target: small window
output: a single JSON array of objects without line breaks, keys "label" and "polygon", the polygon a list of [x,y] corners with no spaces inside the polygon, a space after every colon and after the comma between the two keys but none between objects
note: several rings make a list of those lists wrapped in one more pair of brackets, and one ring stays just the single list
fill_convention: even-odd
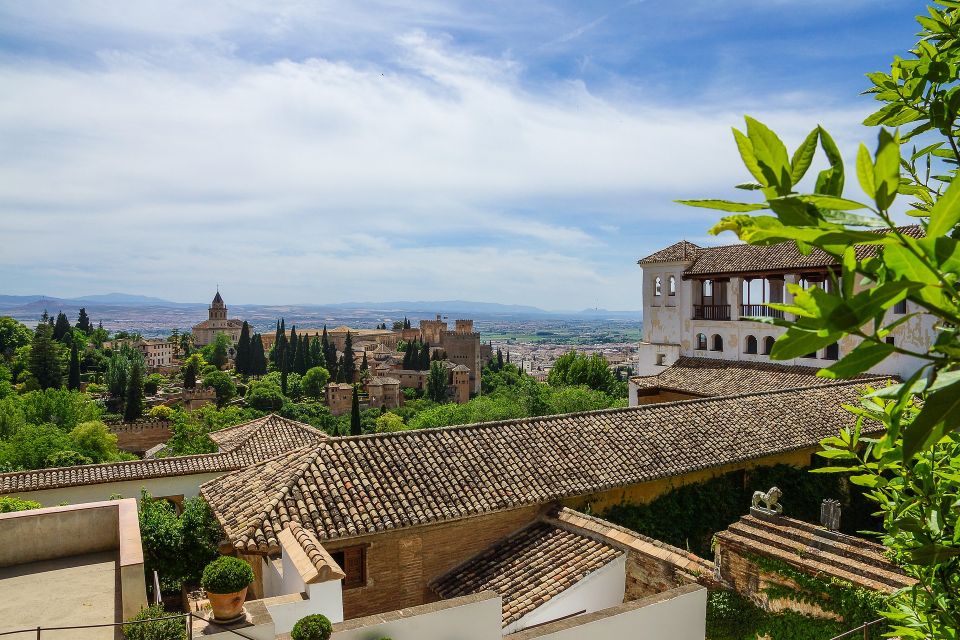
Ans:
[{"label": "small window", "polygon": [[704,298],[713,296],[713,280],[705,280],[702,284],[702,292]]},{"label": "small window", "polygon": [[698,333],[696,339],[696,350],[707,350],[707,337],[702,333]]},{"label": "small window", "polygon": [[768,355],[771,353],[775,340],[775,338],[771,336],[768,336],[763,339],[764,350],[763,348],[763,354]]},{"label": "small window", "polygon": [[346,589],[362,587],[366,585],[366,546],[356,546],[330,552],[331,557],[343,570],[346,575],[342,583],[342,588]]},{"label": "small window", "polygon": [[895,304],[892,311],[896,314],[902,315],[907,313],[907,309],[906,300],[901,300]]},{"label": "small window", "polygon": [[723,338],[718,334],[714,334],[712,338],[712,350],[714,351],[723,352]]},{"label": "small window", "polygon": [[758,342],[756,337],[752,335],[748,335],[746,339],[745,348],[745,353],[750,354],[757,354],[758,350]]},{"label": "small window", "polygon": [[885,340],[886,344],[893,346],[895,345],[895,338],[892,336],[888,336]]},{"label": "small window", "polygon": [[668,296],[676,296],[676,278],[671,275],[668,280]]},{"label": "small window", "polygon": [[834,360],[834,361],[839,359],[839,344],[835,342],[825,348],[824,352],[823,359],[828,360]]},{"label": "small window", "polygon": [[656,361],[657,366],[665,366],[665,354],[657,354]]},{"label": "small window", "polygon": [[661,278],[657,275],[654,282],[654,289],[655,287],[654,296],[662,296],[662,282]]}]

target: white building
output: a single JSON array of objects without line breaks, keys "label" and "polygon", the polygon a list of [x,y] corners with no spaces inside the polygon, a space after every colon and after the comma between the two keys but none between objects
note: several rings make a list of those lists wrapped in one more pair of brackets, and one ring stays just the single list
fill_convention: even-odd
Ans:
[{"label": "white building", "polygon": [[[766,246],[740,244],[705,248],[686,241],[681,241],[638,261],[643,273],[643,341],[639,344],[638,376],[655,376],[674,364],[680,357],[720,359],[729,361],[770,362],[769,353],[774,341],[786,329],[742,319],[746,317],[783,317],[783,312],[770,307],[769,303],[792,303],[792,296],[785,285],[832,287],[831,274],[839,274],[840,266],[832,256],[815,249],[808,255],[801,254],[792,242]],[[911,350],[925,351],[934,340],[934,317],[921,312],[894,329],[888,341]],[[859,344],[859,339],[847,336],[838,343],[796,359],[775,362],[779,364],[822,368],[843,357]],[[898,376],[905,379],[915,372],[922,362],[916,358],[894,354],[869,371],[874,374]],[[910,302],[902,302],[889,311],[887,320],[892,321],[905,314],[922,311]],[[913,237],[922,237],[923,231],[917,225],[900,229]]]}]

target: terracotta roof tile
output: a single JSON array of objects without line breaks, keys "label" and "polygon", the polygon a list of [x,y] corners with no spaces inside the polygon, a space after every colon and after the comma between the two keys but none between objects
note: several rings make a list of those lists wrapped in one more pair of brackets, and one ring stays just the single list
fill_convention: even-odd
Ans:
[{"label": "terracotta roof tile", "polygon": [[200,488],[230,539],[240,551],[267,553],[278,550],[276,534],[290,521],[301,523],[321,540],[351,537],[551,501],[811,447],[852,421],[840,405],[855,403],[863,382],[848,382],[809,388],[706,399],[481,424],[330,439],[313,448],[261,463],[207,482]]},{"label": "terracotta roof tile", "polygon": [[159,477],[224,472],[240,469],[290,450],[320,443],[329,438],[326,434],[308,425],[270,414],[271,415],[209,434],[222,450],[218,453],[184,456],[155,458],[122,462],[55,468],[0,474],[0,494],[7,494],[81,485],[145,479]]},{"label": "terracotta roof tile", "polygon": [[[784,365],[768,362],[735,361],[718,359],[681,356],[676,362],[658,375],[634,377],[630,380],[641,390],[656,390],[673,391],[700,396],[723,396],[793,388],[836,384],[836,380],[816,376],[819,367]],[[880,385],[890,377],[865,374],[855,378],[856,380],[875,381]]]},{"label": "terracotta roof tile", "polygon": [[702,248],[697,245],[684,240],[676,243],[668,247],[639,260],[637,264],[643,264],[663,262],[667,262],[690,261],[695,259]]},{"label": "terracotta roof tile", "polygon": [[534,610],[623,554],[621,550],[610,545],[545,522],[536,522],[525,529],[500,541],[473,558],[431,583],[431,588],[443,598],[453,598],[491,590],[502,597],[502,626],[506,626]]}]

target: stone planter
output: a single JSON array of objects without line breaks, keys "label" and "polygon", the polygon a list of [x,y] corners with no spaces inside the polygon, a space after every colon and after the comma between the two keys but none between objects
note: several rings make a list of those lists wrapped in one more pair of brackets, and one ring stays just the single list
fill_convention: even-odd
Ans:
[{"label": "stone planter", "polygon": [[208,592],[206,594],[212,608],[214,619],[219,622],[225,622],[235,620],[243,615],[243,607],[247,590],[246,586],[242,591],[226,594],[219,594]]}]

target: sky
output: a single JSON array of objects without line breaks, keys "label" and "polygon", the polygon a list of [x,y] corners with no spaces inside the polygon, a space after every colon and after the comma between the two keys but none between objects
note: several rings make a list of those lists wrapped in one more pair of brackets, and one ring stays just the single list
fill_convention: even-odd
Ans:
[{"label": "sky", "polygon": [[877,104],[865,95],[866,72],[888,69],[891,58],[912,46],[923,3],[896,0],[478,1],[179,1],[31,0],[0,2],[0,294],[72,296],[120,291],[182,301],[207,301],[217,284],[229,303],[266,304],[458,299],[533,305],[552,310],[641,308],[639,258],[683,238],[703,245],[735,242],[735,237],[707,235],[718,214],[673,203],[677,198],[751,197],[730,187],[748,179],[729,133],[748,113],[774,128],[792,149],[818,123],[827,127],[849,159],[861,140],[873,147],[877,132],[858,124]]}]

